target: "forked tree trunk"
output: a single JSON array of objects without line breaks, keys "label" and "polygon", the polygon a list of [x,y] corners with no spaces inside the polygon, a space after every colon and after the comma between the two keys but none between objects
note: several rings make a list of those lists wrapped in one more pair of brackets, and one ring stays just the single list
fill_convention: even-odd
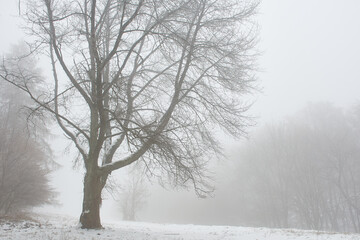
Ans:
[{"label": "forked tree trunk", "polygon": [[82,212],[80,218],[81,227],[87,229],[98,229],[102,228],[100,220],[100,214],[101,198],[102,186],[100,181],[100,177],[95,170],[88,170],[85,175],[84,181],[83,206]]}]

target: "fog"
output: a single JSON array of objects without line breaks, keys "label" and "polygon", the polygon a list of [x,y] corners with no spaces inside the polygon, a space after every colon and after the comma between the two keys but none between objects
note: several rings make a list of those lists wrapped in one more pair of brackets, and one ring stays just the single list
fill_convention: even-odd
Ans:
[{"label": "fog", "polygon": [[[260,27],[260,36],[259,49],[263,52],[259,60],[260,73],[259,78],[263,93],[255,94],[256,101],[250,110],[250,114],[257,117],[257,125],[249,130],[248,138],[252,139],[262,126],[268,124],[279,124],[303,109],[310,103],[329,102],[345,111],[349,111],[359,104],[360,72],[356,64],[360,62],[360,37],[359,18],[360,3],[352,1],[263,1],[260,8],[258,19],[258,23]],[[233,207],[246,208],[246,206],[239,206],[239,200],[234,199],[237,194],[229,190],[226,185],[221,183],[231,181],[231,174],[237,174],[233,170],[241,159],[237,151],[246,143],[246,139],[239,141],[231,141],[224,136],[224,141],[228,158],[215,163],[217,188],[214,194],[214,198],[206,199],[197,199],[192,191],[171,193],[159,189],[153,193],[149,200],[148,207],[142,219],[166,222],[220,224],[229,224],[240,225],[239,220],[233,220]]]},{"label": "fog", "polygon": [[[198,198],[192,188],[186,190],[182,189],[163,188],[154,180],[142,183],[147,189],[148,194],[144,197],[142,206],[136,213],[136,220],[148,222],[283,227],[359,232],[360,183],[355,170],[360,170],[359,162],[360,152],[359,126],[360,114],[360,71],[358,65],[360,61],[360,2],[351,0],[338,1],[334,0],[300,1],[274,0],[264,0],[260,5],[258,14],[255,18],[259,28],[259,42],[256,48],[261,53],[257,61],[258,69],[257,75],[259,90],[248,96],[248,102],[253,104],[247,114],[254,118],[255,125],[247,129],[247,137],[236,140],[223,133],[216,134],[225,151],[225,156],[220,159],[211,155],[210,173],[213,179],[214,192],[208,198]],[[62,213],[77,216],[81,213],[83,169],[74,163],[76,153],[59,131],[53,128],[51,146],[54,152],[55,160],[63,167],[52,173],[51,185],[58,194],[58,205],[41,207],[39,211]],[[18,5],[14,2],[0,0],[0,31],[4,33],[0,39],[0,54],[10,50],[12,44],[24,38],[18,18]],[[122,220],[121,199],[119,194],[105,192],[102,207],[103,220]],[[112,182],[118,181],[122,186],[126,185],[131,166],[112,175]],[[289,181],[289,192],[284,193],[282,183]],[[317,199],[310,203],[303,195],[312,196]],[[316,190],[305,188],[312,183],[316,183]],[[329,203],[325,208],[320,208],[325,201]],[[294,173],[293,178],[286,179],[284,177]],[[266,182],[270,185],[262,185],[257,182]],[[280,183],[271,185],[271,181],[278,182],[278,178]],[[295,172],[289,165],[297,167]],[[279,158],[286,163],[278,163]],[[271,189],[271,193],[265,193],[267,189]],[[299,181],[294,180],[296,175]]]}]

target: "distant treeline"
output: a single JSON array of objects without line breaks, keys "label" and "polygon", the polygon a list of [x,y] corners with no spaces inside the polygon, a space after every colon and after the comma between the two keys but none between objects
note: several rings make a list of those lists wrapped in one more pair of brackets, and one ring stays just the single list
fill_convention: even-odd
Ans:
[{"label": "distant treeline", "polygon": [[277,227],[281,228],[285,227],[347,232],[360,232],[360,106],[354,107],[346,112],[327,103],[311,104],[302,111],[280,123],[265,126],[242,148],[239,155],[234,179],[230,185],[237,203],[236,210],[238,224],[254,226]]}]

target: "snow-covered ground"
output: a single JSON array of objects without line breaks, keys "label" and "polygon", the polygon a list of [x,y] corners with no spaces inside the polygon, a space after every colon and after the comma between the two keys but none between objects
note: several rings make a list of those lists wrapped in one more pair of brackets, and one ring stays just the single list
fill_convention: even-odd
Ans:
[{"label": "snow-covered ground", "polygon": [[121,240],[219,240],[360,240],[360,235],[356,234],[345,234],[325,233],[313,231],[287,230],[260,228],[247,228],[241,227],[219,226],[178,225],[168,224],[159,224],[135,222],[122,222],[104,223],[105,230],[86,230],[76,227],[77,223],[76,219],[59,215],[53,216],[38,215],[33,218],[37,221],[21,221],[17,222],[9,221],[0,221],[0,239],[13,240]]}]

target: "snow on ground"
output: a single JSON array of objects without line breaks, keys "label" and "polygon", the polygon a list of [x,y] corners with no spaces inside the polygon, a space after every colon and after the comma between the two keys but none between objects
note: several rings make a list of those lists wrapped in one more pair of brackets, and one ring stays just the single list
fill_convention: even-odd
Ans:
[{"label": "snow on ground", "polygon": [[121,240],[219,240],[360,240],[360,234],[345,234],[327,233],[312,231],[290,230],[286,230],[262,228],[251,228],[222,226],[177,225],[171,224],[161,224],[134,222],[122,222],[104,223],[105,230],[86,230],[78,228],[76,219],[59,215],[43,216],[45,215],[36,215],[33,221],[0,221],[0,239],[13,240]]}]

